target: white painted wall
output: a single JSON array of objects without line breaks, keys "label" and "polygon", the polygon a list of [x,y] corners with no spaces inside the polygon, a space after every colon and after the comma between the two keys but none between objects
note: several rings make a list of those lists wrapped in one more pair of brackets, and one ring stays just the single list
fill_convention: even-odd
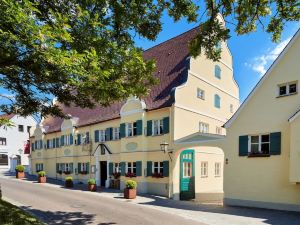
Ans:
[{"label": "white painted wall", "polygon": [[[0,154],[7,154],[8,156],[8,166],[1,166],[0,164],[0,169],[8,170],[13,171],[15,170],[16,160],[16,155],[20,155],[21,155],[21,163],[22,165],[29,166],[29,162],[28,155],[24,153],[24,144],[28,139],[29,141],[29,134],[27,131],[27,126],[32,126],[30,127],[36,126],[37,122],[36,121],[33,117],[30,116],[26,117],[27,118],[15,115],[11,120],[14,124],[14,126],[5,128],[6,127],[0,127],[0,137],[2,137],[6,138],[6,146],[4,145],[0,145]],[[19,133],[18,129],[18,125],[23,125],[24,127],[24,131]],[[22,152],[21,154],[20,153],[19,148],[20,150],[21,148]]]}]

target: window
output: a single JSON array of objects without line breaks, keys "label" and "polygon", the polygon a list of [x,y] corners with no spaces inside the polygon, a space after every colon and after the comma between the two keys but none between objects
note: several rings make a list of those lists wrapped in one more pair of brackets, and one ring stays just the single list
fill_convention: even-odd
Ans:
[{"label": "window", "polygon": [[113,140],[118,140],[120,135],[119,127],[115,127],[114,129],[113,127]]},{"label": "window", "polygon": [[221,70],[220,66],[216,65],[215,66],[215,77],[219,79],[221,79]]},{"label": "window", "polygon": [[18,125],[18,131],[20,132],[24,132],[24,126],[22,125]]},{"label": "window", "polygon": [[71,163],[65,163],[65,171],[63,172],[71,172]]},{"label": "window", "polygon": [[234,104],[230,104],[230,113],[233,113],[234,112],[233,105]]},{"label": "window", "polygon": [[0,137],[0,145],[7,145],[6,138]]},{"label": "window", "polygon": [[121,172],[120,169],[120,164],[118,163],[114,163],[114,168],[113,169],[114,173],[118,173]]},{"label": "window", "polygon": [[202,133],[209,133],[209,124],[200,122],[199,125],[199,131]]},{"label": "window", "polygon": [[42,163],[38,163],[37,165],[36,163],[36,172],[42,171],[43,169],[43,164]]},{"label": "window", "polygon": [[89,144],[90,141],[89,132],[86,132],[84,136],[83,134],[83,144]]},{"label": "window", "polygon": [[0,154],[0,166],[8,166],[8,155],[6,154]]},{"label": "window", "polygon": [[105,142],[105,130],[99,130],[99,141],[101,142]]},{"label": "window", "polygon": [[153,171],[154,174],[161,174],[162,176],[163,172],[163,162],[154,162]]},{"label": "window", "polygon": [[214,105],[216,108],[220,108],[221,103],[221,99],[219,95],[216,94],[214,97]]},{"label": "window", "polygon": [[250,136],[250,153],[253,154],[269,154],[270,152],[270,135],[268,134],[262,134],[264,135],[260,135]]},{"label": "window", "polygon": [[30,133],[31,126],[27,126],[27,132]]},{"label": "window", "polygon": [[132,122],[134,123],[127,123],[126,126],[126,137],[135,136],[137,135],[137,126],[136,122]]},{"label": "window", "polygon": [[218,42],[215,46],[216,51],[217,50],[221,50],[222,46],[221,47],[221,42]]},{"label": "window", "polygon": [[86,172],[85,173],[88,171],[88,163],[81,163],[80,166],[80,172],[82,173]]},{"label": "window", "polygon": [[160,120],[154,120],[152,121],[153,125],[153,127],[152,125],[153,129],[152,134],[154,135],[158,135],[163,134],[163,121],[162,119]]},{"label": "window", "polygon": [[201,177],[207,177],[208,175],[208,162],[201,162]]},{"label": "window", "polygon": [[205,91],[200,89],[199,87],[197,90],[197,97],[203,100],[205,100]]},{"label": "window", "polygon": [[297,93],[297,83],[295,82],[292,83],[284,84],[279,85],[279,96],[285,96],[295,94]]},{"label": "window", "polygon": [[127,173],[136,174],[136,162],[128,162],[127,165]]},{"label": "window", "polygon": [[188,178],[192,176],[192,162],[183,162],[183,176],[184,178]]},{"label": "window", "polygon": [[222,135],[222,128],[220,127],[216,127],[216,134],[221,135]]},{"label": "window", "polygon": [[221,176],[221,163],[217,162],[216,164],[215,162],[215,176],[219,176],[217,177]]}]

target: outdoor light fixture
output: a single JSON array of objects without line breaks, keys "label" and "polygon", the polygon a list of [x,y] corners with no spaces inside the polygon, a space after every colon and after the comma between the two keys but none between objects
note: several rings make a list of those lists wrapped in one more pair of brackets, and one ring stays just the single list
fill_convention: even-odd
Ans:
[{"label": "outdoor light fixture", "polygon": [[165,153],[169,152],[168,151],[168,148],[169,144],[165,141],[164,141],[160,144],[161,150],[162,151]]}]

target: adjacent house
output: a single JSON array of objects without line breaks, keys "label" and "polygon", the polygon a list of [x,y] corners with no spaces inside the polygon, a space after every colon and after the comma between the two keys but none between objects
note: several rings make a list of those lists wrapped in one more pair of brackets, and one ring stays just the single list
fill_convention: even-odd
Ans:
[{"label": "adjacent house", "polygon": [[[159,84],[153,86],[148,96],[143,99],[132,97],[122,102],[113,103],[108,107],[99,106],[93,109],[84,109],[73,106],[67,107],[55,101],[71,119],[64,119],[47,117],[31,132],[31,143],[32,151],[31,158],[33,174],[40,170],[45,170],[50,178],[62,179],[66,176],[71,176],[78,182],[86,182],[90,178],[95,178],[98,185],[120,189],[124,188],[124,180],[133,179],[138,181],[138,192],[157,194],[178,199],[190,199],[209,200],[211,192],[216,193],[220,200],[223,195],[223,165],[224,157],[223,152],[203,149],[183,149],[176,151],[175,140],[180,139],[198,131],[205,135],[220,138],[227,133],[222,126],[233,114],[239,106],[239,89],[233,77],[232,57],[226,43],[222,43],[215,47],[222,48],[221,60],[217,62],[210,61],[203,55],[193,59],[189,54],[188,44],[199,31],[198,27],[151,48],[145,51],[143,55],[145,59],[155,59],[157,67],[154,76],[158,78]],[[200,196],[195,194],[201,192]]]},{"label": "adjacent house", "polygon": [[15,167],[18,163],[28,167],[29,165],[29,161],[28,157],[30,153],[29,136],[29,131],[31,127],[36,125],[36,120],[30,116],[26,117],[22,117],[14,114],[4,114],[0,116],[0,118],[5,118],[11,120],[14,126],[10,127],[3,127],[5,126],[0,127],[0,170],[9,170],[13,172],[15,171]]}]

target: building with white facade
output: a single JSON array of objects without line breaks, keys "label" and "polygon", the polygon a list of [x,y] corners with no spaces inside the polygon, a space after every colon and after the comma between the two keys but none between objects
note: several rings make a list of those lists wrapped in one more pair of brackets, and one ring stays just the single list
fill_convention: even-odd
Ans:
[{"label": "building with white facade", "polygon": [[10,127],[1,126],[0,129],[0,170],[7,170],[14,171],[17,164],[21,164],[29,168],[29,161],[28,157],[30,153],[29,135],[29,131],[31,127],[36,125],[36,120],[32,116],[24,117],[12,114],[4,114],[0,116],[0,118],[5,118],[11,120],[14,126]]}]

